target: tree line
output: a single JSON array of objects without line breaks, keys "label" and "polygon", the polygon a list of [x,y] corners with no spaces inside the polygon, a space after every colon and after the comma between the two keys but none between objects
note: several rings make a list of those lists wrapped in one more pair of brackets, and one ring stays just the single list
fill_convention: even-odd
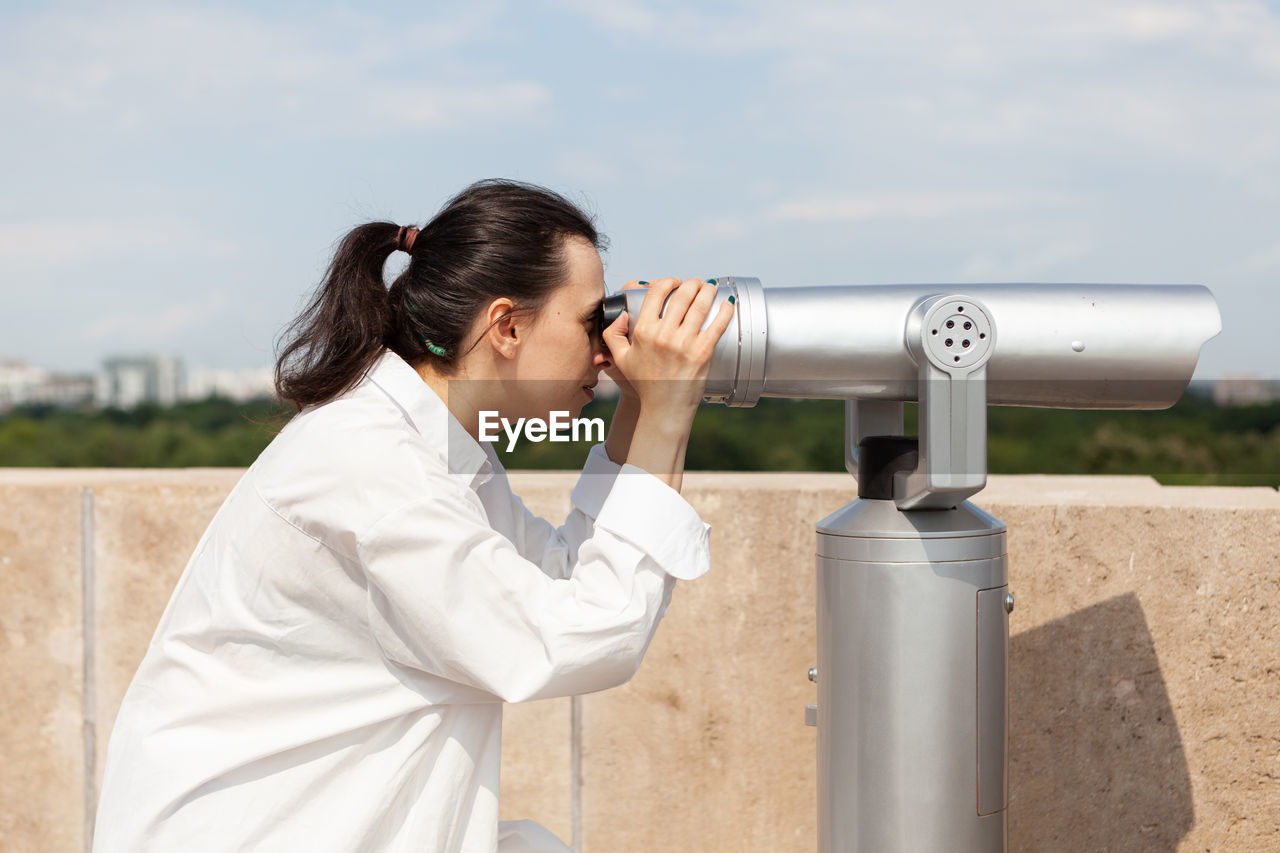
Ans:
[{"label": "tree line", "polygon": [[[1280,403],[1222,408],[1194,394],[1188,394],[1170,410],[1151,412],[1102,412],[989,407],[988,459],[990,473],[1101,474],[1146,474],[1166,484],[1260,485],[1280,488]],[[0,467],[244,467],[250,464],[287,421],[291,414],[269,399],[241,404],[217,397],[168,407],[144,405],[132,410],[72,411],[50,407],[23,407],[0,416]],[[692,470],[759,471],[843,471],[843,404],[839,401],[765,399],[749,410],[705,405],[698,412],[687,454],[687,467]],[[497,448],[507,468],[568,469],[580,467],[586,451],[582,444],[522,441],[511,453],[505,452],[505,440]],[[610,421],[613,401],[595,400],[581,414]],[[915,406],[907,406],[907,432],[914,432]]]}]

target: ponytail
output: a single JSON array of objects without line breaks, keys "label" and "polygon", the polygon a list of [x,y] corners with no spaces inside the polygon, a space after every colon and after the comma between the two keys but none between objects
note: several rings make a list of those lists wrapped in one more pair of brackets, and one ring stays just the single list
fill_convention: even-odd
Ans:
[{"label": "ponytail", "polygon": [[275,374],[276,395],[300,409],[308,405],[324,402],[349,390],[365,375],[383,348],[390,315],[382,271],[388,256],[397,249],[398,225],[386,222],[374,222],[354,228],[342,241],[312,301],[282,335],[289,340],[277,359]]},{"label": "ponytail", "polygon": [[[478,342],[470,339],[474,322],[495,298],[512,298],[518,310],[536,311],[567,277],[565,240],[577,237],[601,251],[606,243],[587,215],[565,198],[545,188],[508,180],[485,180],[469,186],[453,198],[421,231],[382,221],[359,226],[345,236],[312,302],[281,336],[287,342],[277,359],[275,380],[278,397],[300,408],[329,401],[357,385],[386,347],[415,367],[427,361],[444,376],[455,373],[459,358]],[[410,263],[388,290],[381,273],[389,254],[398,249],[410,253]]]}]

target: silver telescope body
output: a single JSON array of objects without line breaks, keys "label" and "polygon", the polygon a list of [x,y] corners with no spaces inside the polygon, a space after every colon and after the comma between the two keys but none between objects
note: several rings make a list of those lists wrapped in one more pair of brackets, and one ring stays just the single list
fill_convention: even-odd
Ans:
[{"label": "silver telescope body", "polygon": [[[968,296],[985,316],[988,337],[980,339],[977,321],[968,338],[963,328],[944,329],[958,354],[986,353],[986,400],[987,404],[1054,408],[1155,409],[1170,407],[1183,393],[1193,373],[1202,345],[1222,329],[1217,305],[1207,288],[1197,285],[1044,284],[1038,283],[867,285],[765,288],[755,277],[717,277],[718,292],[709,319],[724,299],[735,297],[735,317],[714,352],[705,392],[708,400],[734,406],[752,406],[762,397],[914,401],[919,400],[919,351],[913,351],[913,323],[922,320],[922,305],[935,295]],[[621,291],[606,301],[606,323],[622,307],[636,317],[647,290],[640,288]]]},{"label": "silver telescope body", "polygon": [[[1192,377],[1202,345],[1222,328],[1216,303],[1207,288],[1195,285],[967,284],[766,288],[755,278],[717,278],[716,304],[733,297],[735,317],[715,349],[704,395],[731,406],[752,406],[762,397],[841,398],[846,401],[846,466],[857,475],[858,498],[816,523],[817,664],[808,677],[817,683],[817,704],[806,708],[805,720],[818,728],[818,846],[820,853],[1004,853],[1007,849],[1010,594],[1005,524],[967,501],[986,483],[986,405],[991,404],[1056,408],[1159,409],[1176,403]],[[640,310],[646,290],[630,288],[605,300],[603,319]],[[919,436],[903,435],[903,403],[919,402]]]}]

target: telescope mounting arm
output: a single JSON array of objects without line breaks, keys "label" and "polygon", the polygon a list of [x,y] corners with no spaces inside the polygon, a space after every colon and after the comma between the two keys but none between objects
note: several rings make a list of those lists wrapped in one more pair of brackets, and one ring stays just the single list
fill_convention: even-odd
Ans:
[{"label": "telescope mounting arm", "polygon": [[[894,474],[893,499],[900,510],[951,509],[985,487],[987,474],[986,367],[995,345],[995,326],[988,309],[975,299],[961,295],[933,295],[918,301],[909,312],[905,329],[905,345],[918,367],[919,443],[916,469]],[[846,400],[846,468],[856,474],[857,445],[864,437],[903,434],[902,402],[878,400]]]}]

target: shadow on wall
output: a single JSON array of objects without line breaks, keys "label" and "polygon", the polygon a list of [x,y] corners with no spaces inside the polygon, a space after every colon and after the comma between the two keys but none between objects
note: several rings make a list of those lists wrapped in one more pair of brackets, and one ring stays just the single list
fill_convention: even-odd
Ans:
[{"label": "shadow on wall", "polygon": [[1010,657],[1011,698],[1009,834],[1011,851],[1042,853],[1079,853],[1083,851],[1174,851],[1193,823],[1194,813],[1188,766],[1147,623],[1137,597],[1128,593],[1011,638]]}]

